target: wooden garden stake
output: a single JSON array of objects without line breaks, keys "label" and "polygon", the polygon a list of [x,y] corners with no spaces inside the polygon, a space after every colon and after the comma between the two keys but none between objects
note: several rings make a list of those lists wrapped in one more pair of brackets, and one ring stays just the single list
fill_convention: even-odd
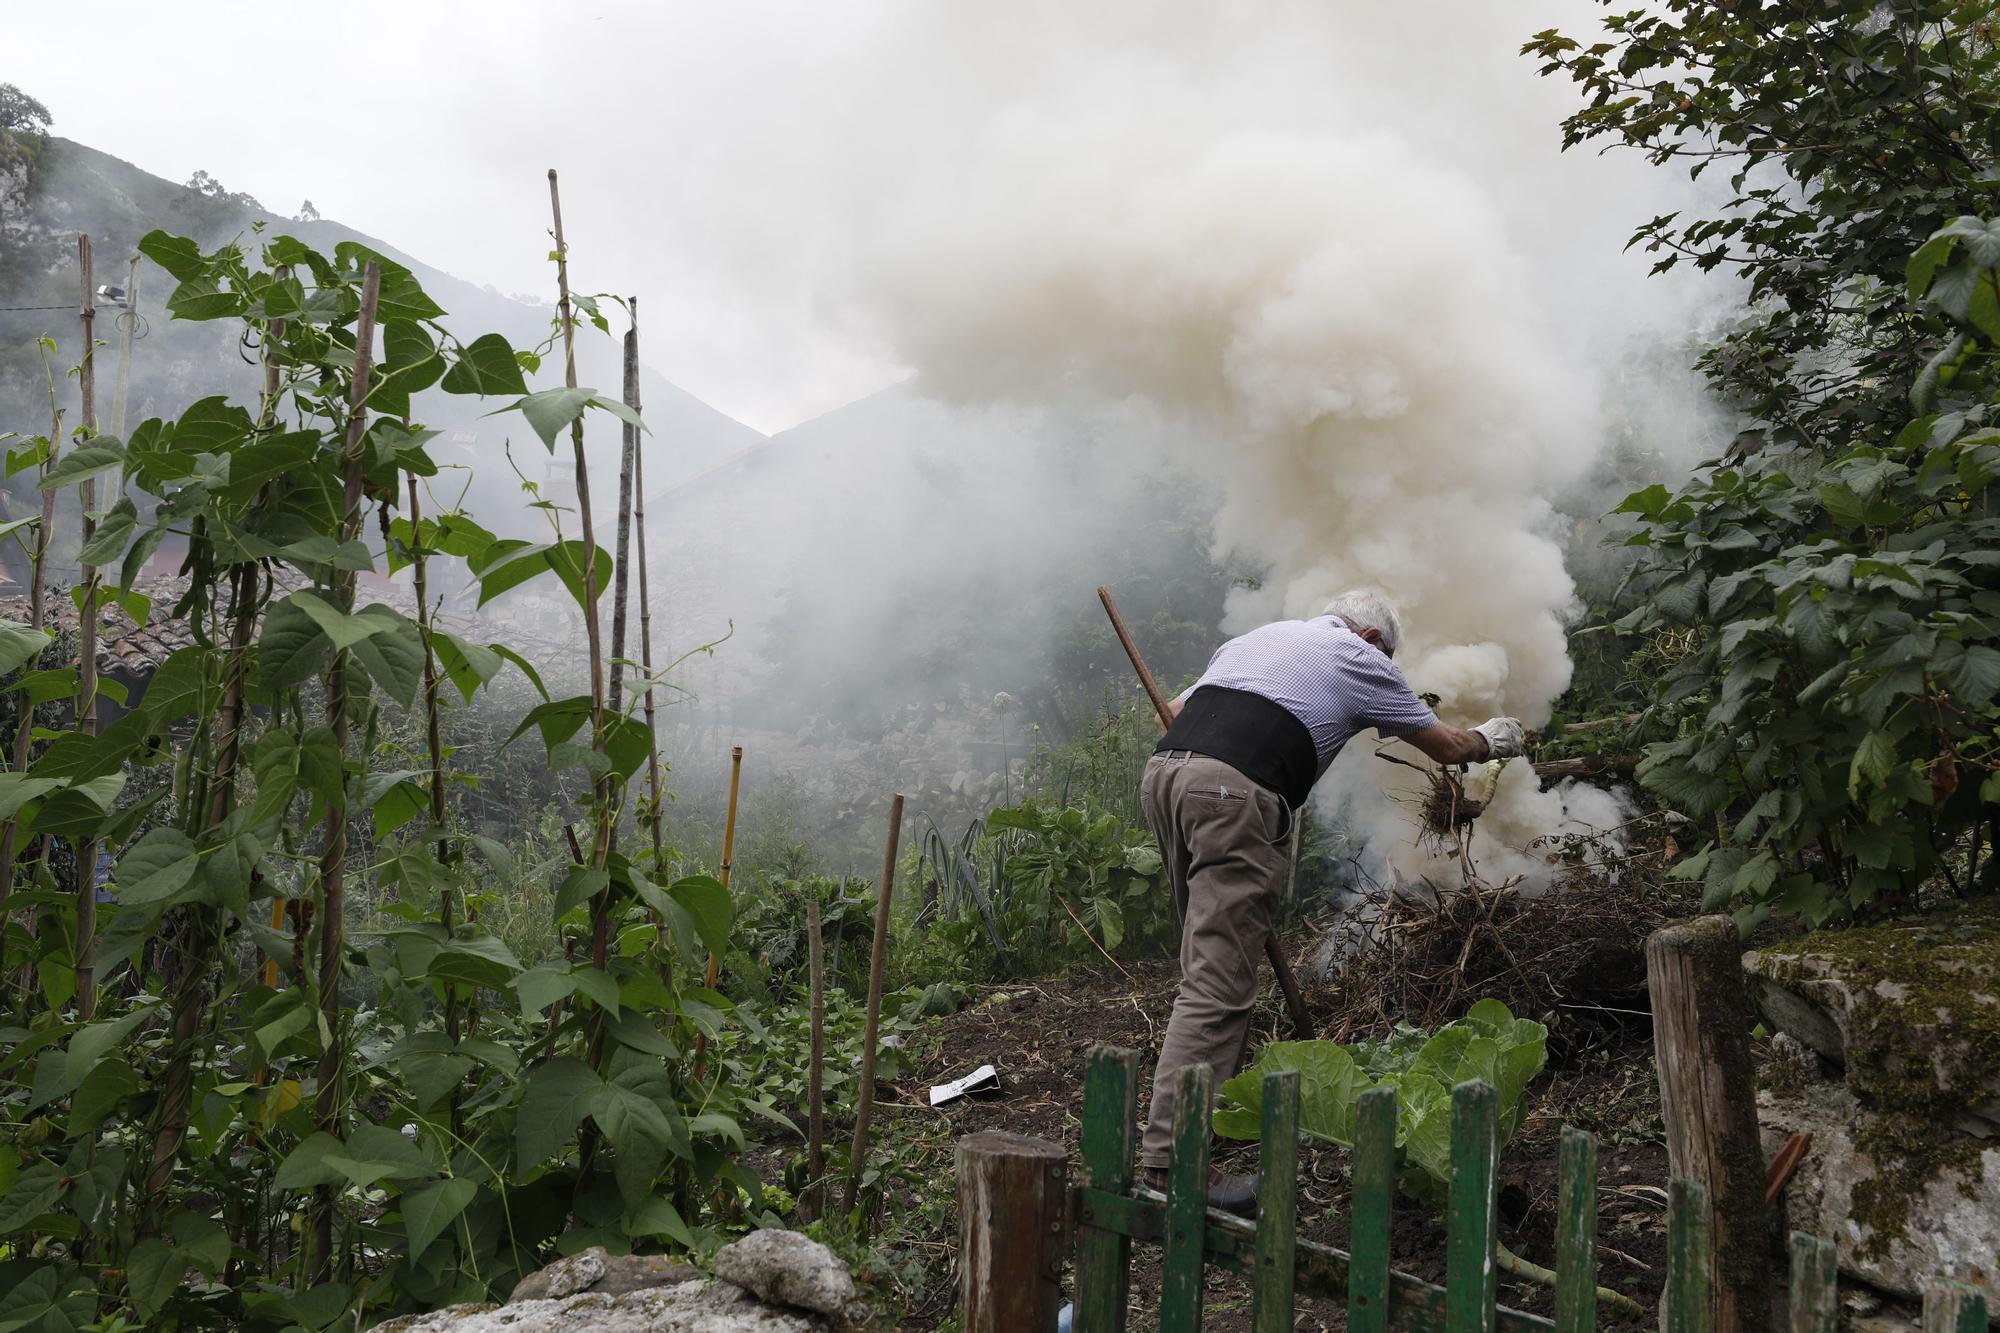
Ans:
[{"label": "wooden garden stake", "polygon": [[[90,1022],[95,1010],[94,946],[95,942],[97,848],[93,837],[80,838],[76,845],[77,877],[75,955],[76,1006],[79,1021]],[[96,736],[97,674],[98,570],[86,561],[81,568],[83,591],[79,621],[77,727],[82,736]],[[94,325],[95,316],[91,242],[88,235],[79,235],[78,244],[82,297],[80,314],[82,349],[79,374],[80,424],[85,441],[96,435]],[[87,549],[95,532],[96,480],[89,476],[80,483],[81,541]]]},{"label": "wooden garden stake", "polygon": [[[321,882],[319,975],[321,1018],[326,1036],[317,1072],[316,1121],[319,1130],[341,1139],[344,1049],[343,1016],[339,997],[342,972],[346,817],[343,807],[328,809],[325,822],[325,848],[320,861]],[[366,266],[355,333],[355,356],[344,455],[345,481],[341,542],[356,540],[362,523],[366,411],[380,283],[380,266],[371,259]],[[328,674],[327,715],[337,754],[346,757],[349,731],[347,679],[349,652],[337,649]],[[329,1184],[315,1189],[315,1225],[311,1270],[315,1282],[329,1280],[333,1261],[332,1232],[335,1192]],[[356,580],[352,570],[337,570],[335,576],[339,611],[351,615]]]},{"label": "wooden garden stake", "polygon": [[1757,1333],[1767,1325],[1770,1275],[1766,1240],[1765,1173],[1755,1103],[1755,1077],[1750,1056],[1751,1011],[1743,983],[1740,941],[1729,917],[1712,916],[1658,930],[1647,941],[1646,952],[1657,1064],[1671,1175],[1702,1186],[1713,1216],[1704,1229],[1712,1275],[1703,1320],[1712,1333]]},{"label": "wooden garden stake", "polygon": [[[30,554],[29,623],[32,630],[43,631],[45,620],[45,570],[53,532],[56,492],[52,489],[41,491],[41,512]],[[19,814],[9,817],[0,836],[0,939],[11,915],[11,898],[19,830]],[[23,697],[10,751],[10,771],[25,774],[31,756],[34,709]],[[62,410],[57,400],[52,373],[49,378],[51,424],[48,439],[48,454],[38,473],[45,477],[55,461],[62,436]],[[23,994],[32,989],[24,979],[22,986]],[[39,655],[24,667],[40,664]]]},{"label": "wooden garden stake", "polygon": [[817,901],[808,901],[807,908],[810,1008],[808,1087],[809,1126],[808,1131],[808,1193],[813,1217],[823,1214],[825,1196],[823,1074],[824,1046],[824,979],[821,911]]},{"label": "wooden garden stake", "polygon": [[[597,604],[597,551],[581,412],[570,423],[574,473],[583,555],[584,622],[590,663],[592,744],[593,752],[602,755],[606,744],[604,653]],[[567,250],[561,215],[557,171],[548,170],[559,293],[559,322],[563,337],[566,387],[577,388],[574,317],[567,271]],[[596,784],[596,808],[590,865],[593,870],[606,870],[615,830],[612,781],[609,775]],[[599,970],[608,970],[611,892],[609,884],[594,897],[592,908],[592,966]],[[603,1011],[595,1010],[590,1020],[587,1050],[590,1066],[596,1070],[603,1061]],[[589,1161],[591,1140],[586,1138],[584,1160]]]},{"label": "wooden garden stake", "polygon": [[[609,693],[609,708],[616,714],[621,707],[628,607],[629,561],[633,516],[635,471],[639,431],[628,421],[622,423],[620,479],[613,581],[613,619]],[[636,296],[627,299],[631,325],[623,339],[623,367],[622,402],[631,407],[634,403],[639,370],[637,345]]]},{"label": "wooden garden stake", "polygon": [[894,793],[890,809],[888,834],[875,918],[858,1103],[850,1157],[849,1172],[842,1212],[850,1217],[856,1205],[867,1147],[873,1100],[882,989],[890,911],[904,803],[904,794]]},{"label": "wooden garden stake", "polygon": [[[649,736],[648,774],[649,818],[655,875],[666,875],[662,822],[662,779],[655,716],[655,697],[648,574],[643,469],[643,439],[635,446],[633,462],[633,499],[638,585],[641,663],[645,679],[644,704],[645,720]],[[636,374],[630,382],[627,403],[636,413],[641,410],[640,384]],[[632,298],[632,327],[629,333],[636,361],[638,348],[637,297]]]},{"label": "wooden garden stake", "polygon": [[[740,779],[743,751],[742,746],[733,746],[731,753],[731,768],[722,852],[718,878],[724,889],[729,887],[733,862],[733,849],[739,800]],[[719,958],[713,953],[709,953],[706,965],[706,986],[712,990],[717,986],[719,978]]]},{"label": "wooden garden stake", "polygon": [[[421,529],[422,520],[418,479],[413,473],[407,477],[408,513],[412,536],[411,558],[417,619],[424,650],[422,683],[426,722],[427,755],[430,766],[430,811],[434,835],[441,835],[449,819],[441,738],[440,687],[432,612],[428,601],[427,552]],[[449,939],[455,928],[455,891],[449,874],[456,857],[449,843],[440,841],[439,864],[447,872],[439,901],[440,923]],[[444,1015],[447,1035],[455,1047],[461,1036],[458,995],[455,982],[446,984]],[[456,1117],[457,1093],[454,1088],[451,1106]]]},{"label": "wooden garden stake", "polygon": [[[1143,659],[1107,587],[1100,585],[1098,595],[1117,636],[1156,712],[1159,723],[1163,731],[1171,725],[1172,717],[1167,699]],[[1274,935],[1268,935],[1265,941],[1265,952],[1277,980],[1296,1033],[1301,1039],[1314,1036],[1310,1015],[1297,980]]]},{"label": "wooden garden stake", "polygon": [[963,1333],[1052,1333],[1058,1315],[1067,1172],[1065,1151],[1060,1145],[1010,1132],[989,1130],[964,1137],[955,1148],[955,1167],[959,1220],[959,1314]]}]

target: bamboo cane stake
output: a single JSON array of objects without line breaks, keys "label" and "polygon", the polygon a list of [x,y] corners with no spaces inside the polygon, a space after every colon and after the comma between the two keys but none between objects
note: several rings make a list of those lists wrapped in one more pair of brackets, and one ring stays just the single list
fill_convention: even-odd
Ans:
[{"label": "bamboo cane stake", "polygon": [[816,900],[807,903],[810,1001],[810,1030],[808,1080],[809,1125],[808,1132],[808,1196],[811,1218],[824,1213],[824,1117],[823,1094],[824,986],[822,926],[820,907]]},{"label": "bamboo cane stake", "polygon": [[[616,543],[613,579],[613,620],[609,691],[609,708],[614,714],[620,712],[623,696],[622,692],[628,610],[629,561],[633,515],[633,502],[638,429],[629,422],[622,422],[621,455]],[[631,405],[635,396],[638,373],[636,302],[636,296],[627,300],[631,324],[623,340],[622,402]]]},{"label": "bamboo cane stake", "polygon": [[[87,836],[78,840],[76,849],[77,871],[75,974],[77,1013],[80,1021],[90,1021],[95,1009],[94,947],[96,908],[96,842]],[[79,625],[79,688],[76,717],[79,732],[88,738],[96,735],[97,669],[97,569],[87,563],[82,566],[83,595]],[[87,234],[78,237],[82,300],[80,315],[82,346],[80,369],[80,426],[86,440],[96,435],[94,328],[95,315],[91,243]],[[80,485],[81,541],[87,547],[95,532],[96,479],[87,477]]]},{"label": "bamboo cane stake", "polygon": [[[421,511],[418,479],[413,473],[406,478],[413,545],[411,549],[417,620],[424,649],[423,680],[427,750],[431,769],[430,806],[434,836],[441,835],[447,824],[448,812],[441,738],[440,683],[434,641],[434,622],[428,598],[426,549],[421,534]],[[449,873],[457,858],[449,843],[440,841],[439,863],[447,872],[440,896],[440,923],[449,939],[455,928],[455,890]],[[460,1038],[459,1006],[455,985],[447,984],[444,1005],[446,1032],[455,1047]],[[451,1106],[455,1117],[458,1099],[454,1090]]]},{"label": "bamboo cane stake", "polygon": [[[269,346],[283,334],[285,320],[273,321],[265,343],[266,352],[260,420],[263,429],[272,429],[276,426],[280,379],[279,365],[269,355]],[[234,762],[233,744],[240,720],[246,651],[256,618],[252,613],[247,623],[238,621],[235,628],[232,694],[224,700],[227,713],[232,697],[238,716],[231,719],[232,767]],[[123,421],[126,366],[130,356],[131,324],[136,323],[138,263],[135,256],[127,290],[128,314],[124,349],[121,355],[119,417]],[[288,901],[279,893],[273,892],[269,924],[274,933],[283,929]],[[261,974],[265,988],[275,990],[279,983],[279,966],[275,957],[267,958]],[[256,567],[248,564],[250,597],[244,604],[254,606]],[[275,269],[272,277],[281,282],[291,275],[288,266]]]},{"label": "bamboo cane stake", "polygon": [[875,916],[859,1098],[850,1156],[848,1179],[843,1204],[843,1214],[851,1217],[856,1204],[868,1141],[873,1099],[882,988],[890,910],[904,803],[903,794],[893,794],[883,871]]},{"label": "bamboo cane stake", "polygon": [[[640,633],[641,663],[645,678],[644,703],[645,720],[650,739],[648,760],[649,816],[655,875],[665,875],[662,818],[662,779],[655,716],[655,696],[648,578],[643,467],[643,440],[635,445],[633,460],[633,500],[636,546]],[[629,386],[627,403],[635,413],[641,411],[641,395],[638,377],[634,375]],[[632,328],[630,334],[635,362],[638,350],[637,297],[632,298]]]},{"label": "bamboo cane stake", "polygon": [[[605,679],[603,647],[597,604],[597,554],[581,413],[570,424],[579,521],[584,552],[582,576],[584,592],[583,614],[590,662],[592,747],[600,755],[605,749]],[[577,388],[574,321],[567,267],[567,249],[560,207],[558,175],[553,167],[548,171],[559,291],[559,321],[563,337],[566,387]],[[597,806],[590,865],[594,869],[606,869],[614,830],[611,782],[608,777],[597,784]],[[608,967],[610,890],[608,886],[595,897],[592,913],[592,964],[601,971]],[[593,1015],[588,1046],[589,1064],[596,1070],[602,1059],[602,1012]]]},{"label": "bamboo cane stake", "polygon": [[[45,570],[53,532],[56,493],[45,489],[41,493],[41,514],[30,556],[29,622],[32,629],[39,632],[45,628]],[[4,938],[11,915],[11,899],[19,832],[19,815],[8,818],[0,838],[0,941]],[[25,774],[31,754],[34,706],[22,695],[10,755],[11,771]],[[40,467],[39,476],[45,476],[55,460],[61,441],[63,416],[52,373],[48,375],[51,426],[48,441],[48,456]],[[23,982],[24,993],[31,989]]]},{"label": "bamboo cane stake", "polygon": [[[321,888],[319,978],[322,1023],[326,1037],[317,1072],[316,1119],[318,1130],[340,1137],[344,1045],[340,1002],[347,814],[344,801],[328,811],[325,823],[326,846],[320,861]],[[367,423],[365,400],[368,392],[380,282],[379,264],[370,260],[365,270],[355,334],[355,366],[351,383],[344,457],[345,483],[341,542],[354,541],[362,524],[364,441]],[[338,650],[334,656],[328,678],[327,713],[337,752],[344,758],[348,747],[347,650]],[[313,1281],[326,1281],[332,1271],[334,1190],[324,1184],[315,1190]],[[343,614],[351,613],[356,580],[353,571],[336,571],[337,602]]]},{"label": "bamboo cane stake", "polygon": [[[740,746],[733,746],[731,754],[732,763],[719,880],[725,890],[729,886],[733,861],[733,848],[739,801],[740,776],[744,749]],[[707,959],[705,978],[707,987],[713,991],[719,980],[719,958],[711,952]]]},{"label": "bamboo cane stake", "polygon": [[[1163,732],[1171,726],[1172,716],[1167,700],[1144,661],[1107,587],[1100,585],[1098,595],[1117,636],[1155,710]],[[1311,1037],[1313,1029],[1302,991],[1293,972],[1274,935],[1266,935],[1265,950],[1295,1029],[1301,1037]]]}]

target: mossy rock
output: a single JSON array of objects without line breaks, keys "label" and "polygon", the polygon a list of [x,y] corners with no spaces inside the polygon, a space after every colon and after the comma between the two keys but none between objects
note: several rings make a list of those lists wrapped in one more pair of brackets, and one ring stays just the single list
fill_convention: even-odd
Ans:
[{"label": "mossy rock", "polygon": [[1846,1085],[1873,1107],[1938,1124],[2000,1130],[2000,901],[1991,901],[1864,928],[1825,931],[1744,956],[1753,996],[1765,1021],[1843,1066]]},{"label": "mossy rock", "polygon": [[1918,1117],[1871,1111],[1843,1084],[1819,1081],[1790,1094],[1760,1093],[1759,1114],[1767,1154],[1775,1153],[1794,1132],[1812,1133],[1811,1147],[1783,1194],[1787,1228],[1834,1240],[1841,1270],[1872,1285],[1911,1299],[1920,1299],[1927,1285],[1943,1278],[1964,1283],[1983,1292],[1996,1314],[2000,1314],[2000,1141],[1980,1139]]}]

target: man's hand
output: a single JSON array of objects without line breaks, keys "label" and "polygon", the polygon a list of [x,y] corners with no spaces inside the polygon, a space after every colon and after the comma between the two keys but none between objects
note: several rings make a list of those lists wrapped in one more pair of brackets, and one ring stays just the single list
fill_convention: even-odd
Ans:
[{"label": "man's hand", "polygon": [[1488,758],[1489,742],[1482,733],[1441,722],[1403,738],[1439,764],[1447,765],[1480,762]]},{"label": "man's hand", "polygon": [[1518,757],[1524,753],[1524,730],[1517,719],[1501,717],[1492,719],[1469,731],[1443,722],[1404,738],[1434,761],[1445,765],[1481,762],[1491,759]]},{"label": "man's hand", "polygon": [[1472,729],[1489,742],[1489,758],[1500,759],[1520,757],[1525,754],[1525,737],[1523,725],[1518,719],[1507,717],[1495,717]]}]

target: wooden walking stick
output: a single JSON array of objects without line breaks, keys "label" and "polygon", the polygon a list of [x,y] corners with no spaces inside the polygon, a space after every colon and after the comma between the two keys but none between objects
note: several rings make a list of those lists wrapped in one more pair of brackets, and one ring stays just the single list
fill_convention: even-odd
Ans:
[{"label": "wooden walking stick", "polygon": [[[1170,726],[1172,719],[1167,700],[1143,659],[1107,587],[1100,586],[1097,592],[1114,630],[1156,711],[1162,730]],[[1302,1038],[1313,1036],[1313,1028],[1300,986],[1274,935],[1266,935],[1265,950],[1278,983],[1295,1030]]]},{"label": "wooden walking stick", "polygon": [[858,1104],[850,1156],[849,1173],[841,1212],[850,1218],[856,1204],[868,1141],[873,1099],[884,966],[892,892],[904,803],[904,796],[897,792],[892,798],[885,858],[875,917]]}]

